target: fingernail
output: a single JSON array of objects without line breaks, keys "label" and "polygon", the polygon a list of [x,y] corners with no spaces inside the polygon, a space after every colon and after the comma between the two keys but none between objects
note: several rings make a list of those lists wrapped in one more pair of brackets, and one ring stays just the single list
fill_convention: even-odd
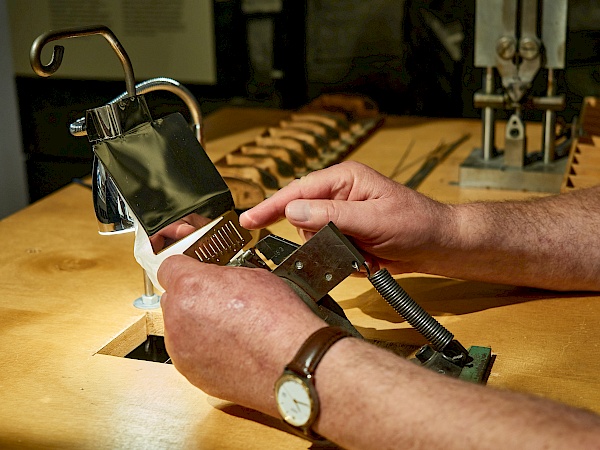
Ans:
[{"label": "fingernail", "polygon": [[299,222],[305,222],[310,220],[311,216],[310,206],[308,202],[304,201],[298,200],[289,203],[286,207],[285,213],[288,220]]}]

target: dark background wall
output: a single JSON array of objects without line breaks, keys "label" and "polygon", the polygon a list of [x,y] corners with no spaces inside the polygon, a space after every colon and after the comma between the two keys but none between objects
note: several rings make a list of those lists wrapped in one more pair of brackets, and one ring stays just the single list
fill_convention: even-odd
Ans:
[{"label": "dark background wall", "polygon": [[[217,83],[211,86],[187,85],[200,101],[205,115],[224,105],[256,106],[295,109],[324,92],[348,92],[364,94],[373,99],[383,113],[455,117],[479,117],[472,104],[473,93],[481,87],[481,70],[473,67],[473,34],[474,0],[214,0],[214,14],[217,67]],[[67,125],[81,116],[85,110],[105,103],[123,91],[123,81],[64,80],[17,77],[17,85],[31,202],[91,171],[91,150],[86,138],[74,138],[68,134]],[[559,91],[567,95],[568,105],[563,115],[568,121],[578,112],[582,95],[599,95],[598,44],[600,40],[600,8],[593,0],[570,0],[567,69],[558,74]],[[178,109],[187,114],[183,105],[171,94],[151,93],[146,96],[155,117]],[[456,37],[451,45],[439,39],[440,24],[448,35]]]}]

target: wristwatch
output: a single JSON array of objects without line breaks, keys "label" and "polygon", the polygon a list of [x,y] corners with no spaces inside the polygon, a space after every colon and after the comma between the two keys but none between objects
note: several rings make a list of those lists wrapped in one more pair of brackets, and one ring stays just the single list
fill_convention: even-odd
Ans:
[{"label": "wristwatch", "polygon": [[275,397],[279,412],[285,422],[290,425],[295,432],[314,440],[323,440],[323,438],[313,431],[312,427],[318,416],[320,408],[318,395],[315,386],[314,373],[322,358],[332,345],[342,338],[353,336],[350,332],[340,327],[329,327],[320,328],[306,340],[290,363],[285,368],[275,385]]}]

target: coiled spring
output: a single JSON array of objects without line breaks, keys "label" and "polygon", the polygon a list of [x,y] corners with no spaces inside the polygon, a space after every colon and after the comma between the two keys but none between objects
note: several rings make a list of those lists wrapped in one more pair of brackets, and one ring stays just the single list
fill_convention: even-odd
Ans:
[{"label": "coiled spring", "polygon": [[453,340],[454,336],[434,318],[415,302],[397,282],[386,269],[381,269],[368,278],[377,291],[395,311],[403,317],[407,322],[428,339],[434,349],[440,352]]}]

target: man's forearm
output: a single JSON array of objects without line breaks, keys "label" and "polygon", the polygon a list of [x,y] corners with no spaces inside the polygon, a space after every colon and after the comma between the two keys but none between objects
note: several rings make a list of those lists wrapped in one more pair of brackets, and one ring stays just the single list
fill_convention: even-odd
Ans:
[{"label": "man's forearm", "polygon": [[600,290],[600,186],[568,194],[521,202],[476,203],[454,206],[455,220],[446,246],[439,249],[439,254],[423,262],[422,271],[460,278],[561,290]]},{"label": "man's forearm", "polygon": [[416,448],[590,448],[600,448],[600,417],[589,413],[545,400],[473,385],[440,375],[417,366],[391,353],[355,339],[345,339],[334,345],[321,363],[315,377],[321,401],[321,415],[317,424],[318,431],[345,448],[375,449]]}]

